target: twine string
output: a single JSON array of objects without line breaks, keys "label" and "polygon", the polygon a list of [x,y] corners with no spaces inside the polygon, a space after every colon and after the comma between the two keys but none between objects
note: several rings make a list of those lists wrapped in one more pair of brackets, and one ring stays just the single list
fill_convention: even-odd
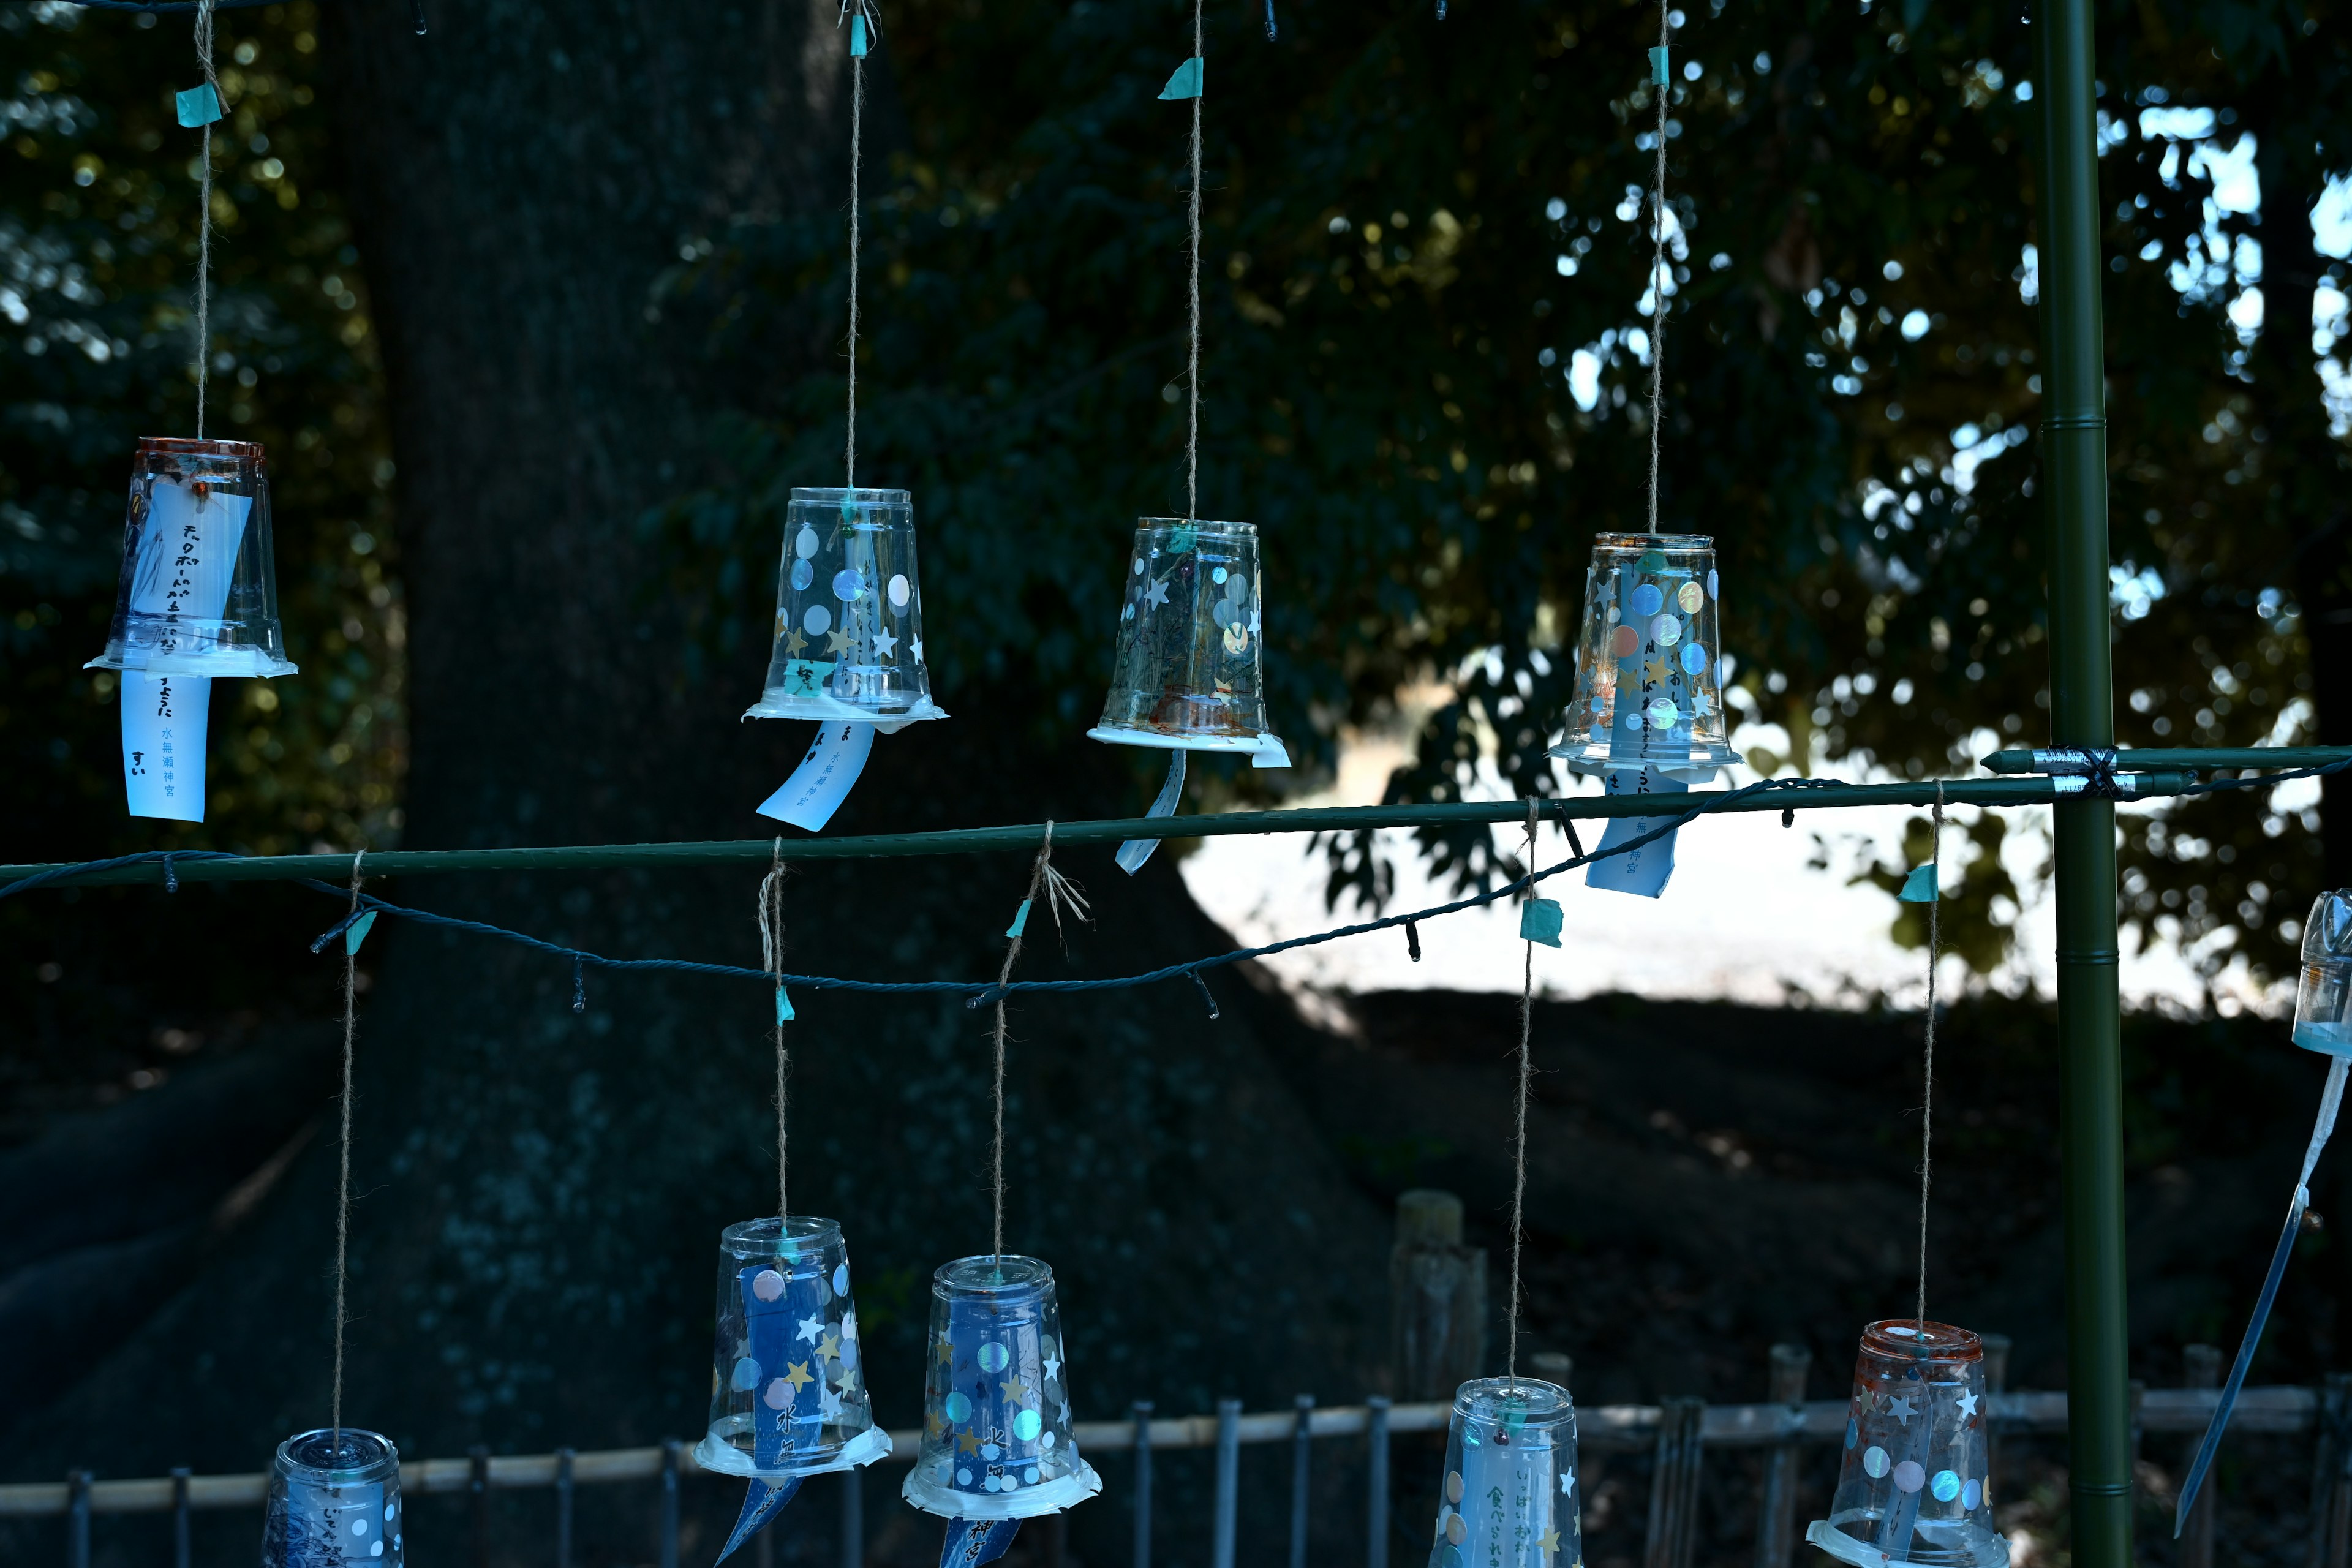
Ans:
[{"label": "twine string", "polygon": [[[1648,502],[1649,532],[1659,533],[1663,384],[1667,302],[1666,239],[1667,113],[1672,77],[1671,68],[1659,71],[1667,80],[1656,84],[1658,103],[1654,186],[1654,250],[1652,294],[1649,485]],[[1660,0],[1659,60],[1667,60],[1670,0]]]},{"label": "twine string", "polygon": [[[856,391],[861,221],[860,179],[862,156],[862,117],[864,95],[864,56],[852,54],[853,81],[850,155],[846,430],[845,449],[845,487],[854,489],[856,449]],[[872,21],[862,0],[858,0],[857,9],[873,37]]]},{"label": "twine string", "polygon": [[[992,1134],[991,1165],[992,1215],[992,1256],[1003,1257],[1004,1195],[1004,1113],[1006,1069],[1006,1003],[1003,990],[1012,974],[1023,947],[1026,923],[1017,916],[998,979],[992,1033]],[[1034,862],[1022,908],[1032,908],[1042,889],[1056,889],[1048,897],[1057,909],[1056,922],[1059,930],[1059,888],[1068,887],[1057,876],[1049,878],[1054,823],[1049,818],[1045,826],[1044,840]]]},{"label": "twine string", "polygon": [[[764,969],[774,977],[779,998],[783,994],[782,893],[786,869],[782,855],[782,839],[779,835],[774,843],[771,868],[760,883],[757,915]],[[789,1062],[783,1007],[779,1004],[774,1026],[774,1052],[778,1204],[780,1226],[789,1221],[787,1174],[788,1135],[787,1098]]]},{"label": "twine string", "polygon": [[[1524,941],[1525,954],[1517,1054],[1517,1094],[1516,1110],[1507,1343],[1507,1371],[1514,1392],[1517,1386],[1517,1346],[1520,1323],[1522,1226],[1527,1171],[1528,1111],[1531,1090],[1532,971],[1534,941]],[[1525,885],[1526,898],[1534,898],[1538,823],[1536,800],[1530,796],[1526,827],[1528,876]]]},{"label": "twine string", "polygon": [[1187,520],[1198,519],[1197,479],[1200,409],[1200,364],[1202,334],[1201,266],[1202,212],[1202,117],[1205,90],[1204,27],[1202,0],[1195,0],[1195,58],[1202,61],[1202,78],[1192,99],[1190,151],[1191,186],[1189,214],[1190,269],[1188,330]]},{"label": "twine string", "polygon": [[1916,1306],[1916,1328],[1923,1343],[1925,1339],[1927,1261],[1927,1227],[1930,1188],[1934,1054],[1937,1020],[1937,972],[1940,953],[1939,907],[1941,900],[1940,871],[1940,841],[1944,820],[1944,789],[1938,781],[1931,824],[1931,865],[1935,873],[1935,898],[1928,902],[1928,952],[1927,994],[1923,1073],[1922,1142]]},{"label": "twine string", "polygon": [[[195,363],[196,395],[194,438],[203,440],[210,352],[209,346],[210,262],[213,184],[212,125],[209,121],[202,128],[198,265],[196,284]],[[205,83],[212,89],[215,109],[225,110],[214,64],[214,0],[199,0],[194,23],[194,39]]]},{"label": "twine string", "polygon": [[[340,1135],[333,1321],[333,1352],[331,1405],[331,1459],[340,1463],[347,1305],[347,1260],[351,1200],[351,1165],[356,1026],[356,944],[345,940],[343,986],[342,1074],[340,1104]],[[350,889],[351,911],[355,916],[360,911],[364,848],[354,855]]]}]

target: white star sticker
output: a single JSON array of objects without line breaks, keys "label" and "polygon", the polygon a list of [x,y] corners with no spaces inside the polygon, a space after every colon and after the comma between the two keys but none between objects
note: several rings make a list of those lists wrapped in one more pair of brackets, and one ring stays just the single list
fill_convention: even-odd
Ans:
[{"label": "white star sticker", "polygon": [[923,644],[920,638],[916,638],[910,642],[909,648],[912,658],[919,662],[923,658]]},{"label": "white star sticker", "polygon": [[855,1342],[858,1337],[856,1321],[853,1310],[845,1316],[840,1328],[841,1337],[845,1342]]},{"label": "white star sticker", "polygon": [[814,1344],[824,1331],[825,1325],[821,1316],[812,1316],[799,1321],[797,1337],[807,1343]]},{"label": "white star sticker", "polygon": [[1062,1363],[1059,1357],[1048,1357],[1044,1362],[1045,1377],[1049,1381],[1058,1378],[1058,1370]]},{"label": "white star sticker", "polygon": [[1576,1479],[1572,1471],[1560,1477],[1560,1490],[1563,1496],[1572,1496]]},{"label": "white star sticker", "polygon": [[1907,1426],[1907,1421],[1916,1412],[1907,1397],[1896,1397],[1889,1405],[1889,1413],[1896,1417],[1899,1425]]},{"label": "white star sticker", "polygon": [[1165,606],[1168,602],[1168,585],[1163,579],[1151,584],[1145,595],[1145,606]]},{"label": "white star sticker", "polygon": [[1974,1416],[1978,1412],[1979,1396],[1971,1392],[1963,1395],[1958,1403],[1961,1413],[1967,1416]]},{"label": "white star sticker", "polygon": [[886,658],[891,657],[898,640],[886,629],[879,629],[875,634],[873,641],[877,653]]},{"label": "white star sticker", "polygon": [[842,1414],[842,1401],[840,1395],[829,1388],[821,1390],[820,1403],[822,1418],[830,1421],[838,1421]]}]

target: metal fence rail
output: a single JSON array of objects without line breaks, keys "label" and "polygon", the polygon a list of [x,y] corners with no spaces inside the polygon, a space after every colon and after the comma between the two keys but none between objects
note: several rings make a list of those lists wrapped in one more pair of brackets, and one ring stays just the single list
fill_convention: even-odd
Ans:
[{"label": "metal fence rail", "polygon": [[[1098,1454],[1124,1449],[1135,1462],[1130,1494],[1136,1515],[1133,1568],[1151,1568],[1151,1455],[1161,1450],[1213,1450],[1215,1500],[1210,1521],[1211,1568],[1233,1568],[1243,1447],[1290,1444],[1289,1568],[1304,1568],[1309,1548],[1312,1445],[1318,1439],[1363,1438],[1368,1568],[1389,1568],[1391,1438],[1445,1428],[1449,1405],[1427,1404],[1321,1407],[1302,1394],[1292,1408],[1246,1414],[1231,1399],[1213,1414],[1162,1418],[1140,1402],[1129,1420],[1077,1423],[1075,1438]],[[1801,1448],[1842,1441],[1849,1409],[1843,1401],[1715,1405],[1678,1400],[1661,1405],[1608,1405],[1579,1413],[1579,1443],[1582,1452],[1654,1455],[1644,1568],[1690,1568],[1704,1457],[1708,1449],[1772,1449],[1759,1492],[1755,1568],[1787,1568],[1796,1539],[1794,1467]],[[400,1486],[407,1495],[469,1494],[474,1563],[488,1563],[488,1497],[493,1491],[553,1489],[552,1563],[572,1568],[573,1490],[581,1486],[656,1481],[658,1563],[677,1568],[680,1485],[704,1472],[677,1440],[652,1447],[499,1457],[479,1447],[465,1457],[404,1463]],[[173,1513],[176,1563],[189,1563],[190,1515],[196,1510],[260,1509],[268,1495],[266,1473],[196,1476],[183,1468],[163,1478],[101,1481],[79,1469],[62,1482],[0,1485],[0,1518],[65,1517],[67,1568],[89,1568],[93,1519],[115,1514]],[[2237,1406],[2233,1433],[2316,1434],[2312,1568],[2345,1568],[2352,1508],[2352,1375],[2336,1375],[2319,1389],[2283,1386],[2246,1389]],[[2137,1391],[2140,1432],[2187,1435],[2201,1431],[2218,1397],[2210,1385]],[[1995,1392],[1986,1403],[1994,1434],[2063,1434],[2068,1426],[2065,1394]],[[854,1471],[839,1482],[841,1568],[863,1568],[864,1484]],[[2182,1553],[2183,1568],[2209,1568],[2211,1514],[2202,1502]],[[1774,1391],[1788,1389],[1811,1358],[1796,1347],[1774,1347]],[[911,1462],[919,1433],[892,1432],[894,1453],[882,1466]],[[2193,1385],[2211,1356],[2192,1346],[2187,1373]]]}]

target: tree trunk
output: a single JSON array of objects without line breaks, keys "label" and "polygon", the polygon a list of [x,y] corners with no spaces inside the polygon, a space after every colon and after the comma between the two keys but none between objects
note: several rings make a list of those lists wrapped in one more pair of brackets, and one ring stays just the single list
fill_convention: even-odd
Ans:
[{"label": "tree trunk", "polygon": [[[806,726],[736,722],[764,668],[764,648],[699,681],[642,516],[703,478],[707,410],[747,391],[711,384],[692,342],[648,317],[647,294],[686,236],[742,211],[803,212],[843,195],[847,69],[832,0],[698,5],[494,0],[432,5],[433,37],[411,37],[403,5],[333,5],[321,10],[392,408],[408,605],[414,749],[404,844],[417,847],[757,837],[772,829],[750,809],[798,759]],[[639,1443],[703,1429],[718,1230],[777,1208],[769,991],[754,982],[589,973],[583,1015],[562,963],[498,942],[387,922],[360,1029],[347,1422],[386,1431],[412,1456]],[[1082,1419],[1151,1396],[1166,1413],[1206,1409],[1215,1395],[1357,1397],[1379,1352],[1385,1216],[1348,1182],[1267,1059],[1265,1041],[1297,1019],[1228,970],[1212,981],[1227,1012],[1213,1025],[1190,984],[1024,1003],[1013,1019],[1005,1244],[1056,1265]],[[792,1207],[841,1218],[855,1258],[879,1416],[916,1422],[930,1270],[990,1245],[988,1017],[952,1000],[843,997],[795,996]],[[334,1140],[319,1137],[246,1233],[74,1394],[39,1447],[119,1474],[258,1468],[280,1436],[327,1422]],[[787,921],[794,967],[879,978],[993,975],[1026,858],[837,863],[792,878]],[[833,833],[1086,815],[1130,802],[1097,746],[1042,758],[1007,741],[1016,690],[943,692],[955,719],[888,737]],[[753,872],[416,879],[390,897],[613,953],[758,963]],[[1058,858],[1092,890],[1102,921],[1057,956],[1044,911],[1031,918],[1028,974],[1127,973],[1230,945],[1192,906],[1166,853],[1130,882],[1097,850]],[[702,1487],[707,1526],[733,1505]],[[615,1550],[646,1555],[630,1524]]]}]

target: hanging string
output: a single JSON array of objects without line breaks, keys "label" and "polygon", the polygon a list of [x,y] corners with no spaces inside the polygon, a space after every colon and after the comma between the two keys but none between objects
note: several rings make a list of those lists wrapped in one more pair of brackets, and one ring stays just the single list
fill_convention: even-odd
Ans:
[{"label": "hanging string", "polygon": [[[862,153],[862,114],[864,96],[864,55],[853,50],[853,81],[850,158],[848,318],[847,342],[848,358],[845,458],[845,487],[855,489],[856,386],[861,229],[860,181]],[[870,37],[879,37],[863,0],[856,0],[856,8]],[[845,3],[842,13],[846,16],[851,6]]]},{"label": "hanging string", "polygon": [[1927,1257],[1927,1227],[1931,1170],[1933,1070],[1937,1013],[1937,971],[1939,959],[1940,842],[1944,820],[1944,790],[1938,781],[1932,818],[1931,866],[1935,875],[1934,896],[1927,906],[1929,957],[1923,1079],[1924,1085],[1916,1311],[1916,1330],[1925,1340]]},{"label": "hanging string", "polygon": [[[1189,216],[1190,267],[1188,332],[1188,374],[1187,498],[1186,519],[1197,519],[1197,469],[1200,402],[1200,362],[1202,330],[1201,284],[1202,150],[1202,117],[1205,89],[1204,79],[1192,97],[1190,152],[1191,188]],[[1201,59],[1205,71],[1202,0],[1195,0],[1195,58]]]},{"label": "hanging string", "polygon": [[782,836],[774,843],[771,868],[760,883],[757,916],[764,969],[776,977],[777,1004],[774,1028],[774,1047],[778,1209],[780,1226],[788,1221],[788,1080],[789,1060],[785,1032],[786,1016],[782,973],[782,892],[786,868],[782,858]]},{"label": "hanging string", "polygon": [[[198,266],[196,297],[195,354],[196,388],[195,439],[203,439],[210,352],[209,346],[210,258],[213,184],[212,125],[208,121],[202,129]],[[194,25],[194,44],[205,84],[212,89],[216,110],[226,111],[214,66],[214,0],[199,0]]]},{"label": "hanging string", "polygon": [[[341,1415],[345,1353],[348,1236],[351,1206],[350,1189],[356,1025],[356,943],[346,938],[343,984],[342,1079],[340,1110],[341,1127],[336,1237],[333,1350],[331,1411],[331,1455],[341,1455]],[[354,855],[351,886],[351,910],[355,916],[360,909],[364,848]]]},{"label": "hanging string", "polygon": [[[1054,886],[1048,879],[1054,823],[1049,818],[1045,826],[1045,834],[1020,910],[1010,930],[1008,947],[998,980],[999,996],[994,1005],[992,1036],[993,1064],[992,1113],[993,1117],[991,1170],[992,1202],[992,1256],[1003,1256],[1004,1194],[1004,1116],[1006,1062],[1006,1004],[1002,989],[1010,979],[1023,946],[1026,917],[1042,889]],[[1054,898],[1058,926],[1059,898]]]},{"label": "hanging string", "polygon": [[[1532,966],[1535,942],[1524,941],[1525,955],[1517,1058],[1518,1073],[1514,1162],[1514,1184],[1511,1217],[1511,1249],[1507,1371],[1516,1391],[1517,1345],[1520,1321],[1522,1223],[1527,1172],[1528,1112],[1531,1091]],[[1526,829],[1528,879],[1525,896],[1535,897],[1534,871],[1537,845],[1537,802],[1530,796]]]},{"label": "hanging string", "polygon": [[1672,74],[1667,66],[1670,0],[1660,0],[1660,42],[1654,57],[1660,68],[1653,72],[1658,97],[1654,194],[1654,246],[1652,274],[1653,318],[1651,334],[1652,382],[1650,396],[1649,532],[1660,532],[1660,486],[1663,384],[1667,302],[1666,239],[1667,112]]}]

